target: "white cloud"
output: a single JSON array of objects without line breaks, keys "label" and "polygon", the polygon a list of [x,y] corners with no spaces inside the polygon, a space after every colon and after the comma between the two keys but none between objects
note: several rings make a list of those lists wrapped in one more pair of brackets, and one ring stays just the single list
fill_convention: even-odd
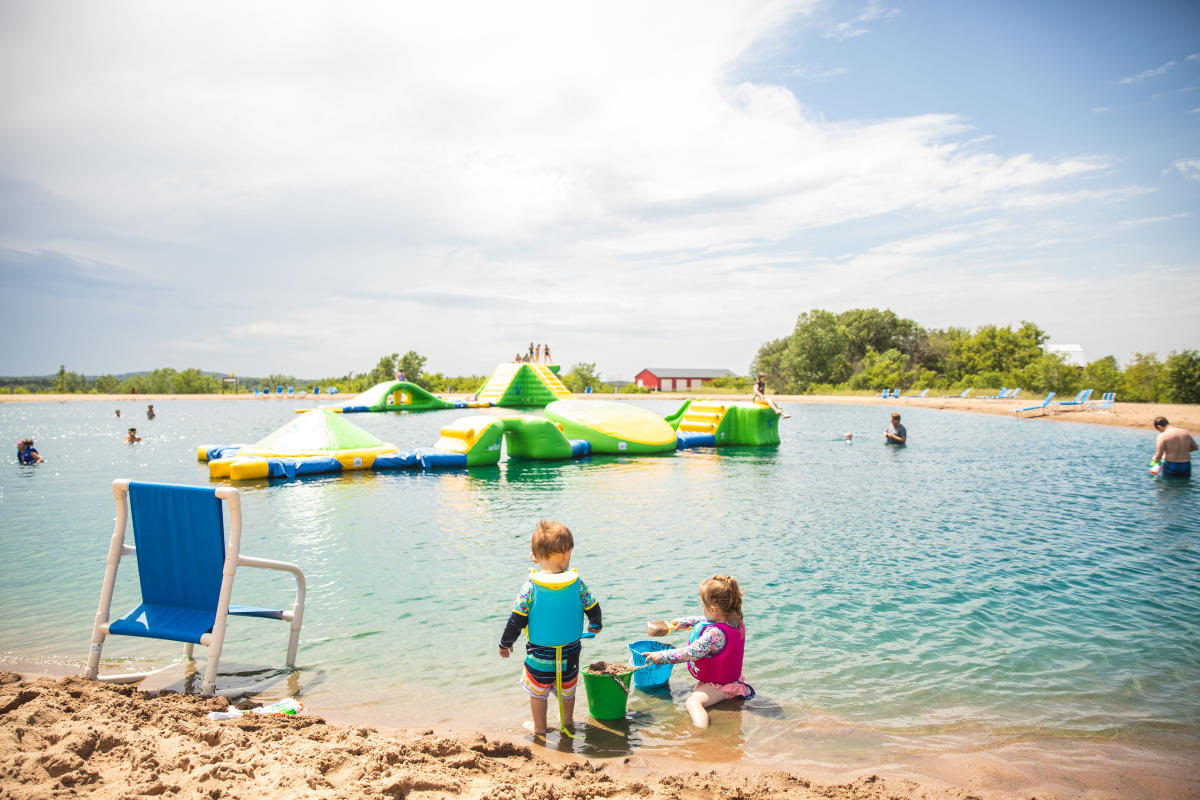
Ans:
[{"label": "white cloud", "polygon": [[1105,106],[1098,106],[1090,109],[1090,113],[1097,114],[1111,112],[1113,108]]},{"label": "white cloud", "polygon": [[844,67],[833,67],[829,68],[816,66],[806,66],[797,68],[789,71],[788,76],[811,82],[825,82],[838,77],[848,74],[849,70]]},{"label": "white cloud", "polygon": [[1200,54],[1192,54],[1186,57],[1185,61],[1192,63],[1200,63]]},{"label": "white cloud", "polygon": [[[138,306],[147,366],[176,364],[176,354],[244,374],[283,372],[314,378],[370,367],[384,351],[415,349],[450,374],[486,371],[530,339],[550,342],[563,362],[596,361],[605,373],[626,371],[628,359],[746,366],[757,344],[780,335],[802,307],[889,305],[888,292],[873,290],[882,275],[909,274],[906,314],[923,322],[934,301],[915,299],[955,269],[955,254],[1020,247],[997,217],[1035,209],[1044,226],[1065,206],[1114,204],[1145,190],[1096,184],[1113,168],[1108,156],[1005,154],[960,115],[935,114],[830,124],[778,85],[729,82],[735,64],[792,15],[812,13],[816,0],[798,3],[533,4],[529,6],[356,4],[351,15],[307,3],[21,6],[0,29],[0,74],[22,78],[0,82],[0,176],[16,185],[42,187],[65,211],[0,235],[0,249],[63,253],[149,277],[172,299]],[[73,349],[86,371],[124,371],[129,363],[89,366],[86,360],[129,356],[99,310],[41,287],[39,314],[76,323],[55,346]],[[873,226],[884,218],[903,218],[913,233],[884,237]],[[750,320],[736,339],[714,330],[713,317]],[[899,13],[873,2],[855,20],[860,27]],[[829,245],[845,226],[856,226],[851,246]],[[969,318],[989,320],[990,302]],[[982,256],[964,262],[995,270]]]},{"label": "white cloud", "polygon": [[1164,170],[1162,174],[1166,175],[1172,172],[1178,172],[1185,180],[1194,181],[1200,181],[1200,158],[1196,159],[1185,159],[1174,162],[1172,166]]},{"label": "white cloud", "polygon": [[869,29],[865,26],[870,23],[894,19],[901,11],[897,8],[888,8],[878,0],[869,0],[861,12],[852,18],[832,25],[824,34],[825,38],[840,40],[857,37],[868,33]]},{"label": "white cloud", "polygon": [[1159,67],[1148,69],[1142,72],[1132,76],[1122,78],[1117,81],[1117,85],[1126,85],[1139,83],[1151,78],[1160,76],[1170,70],[1177,63],[1174,61],[1169,61]]},{"label": "white cloud", "polygon": [[1118,225],[1124,228],[1137,227],[1189,218],[1192,215],[1188,212],[1175,213],[1177,214],[1120,221]]}]

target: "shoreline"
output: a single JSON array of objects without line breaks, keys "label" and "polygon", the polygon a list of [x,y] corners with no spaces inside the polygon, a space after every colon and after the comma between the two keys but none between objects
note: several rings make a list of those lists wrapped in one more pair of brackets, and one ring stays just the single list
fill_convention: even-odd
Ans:
[{"label": "shoreline", "polygon": [[[1156,416],[1164,416],[1174,425],[1196,434],[1200,429],[1200,405],[1116,402],[1110,410],[1100,411],[1087,409],[1067,410],[1052,405],[1044,411],[1032,411],[1021,414],[1022,418],[1046,421],[1069,422],[1152,431],[1151,422]],[[839,395],[771,395],[778,402],[796,404],[851,405],[877,405],[890,411],[917,408],[1016,417],[1010,411],[1037,405],[1041,400],[1032,396],[1014,401],[964,398],[930,398],[904,397],[888,400],[873,396]],[[313,396],[288,400],[266,399],[249,394],[207,394],[185,395],[155,394],[0,394],[0,404],[86,402],[127,403],[158,403],[176,401],[228,402],[257,400],[261,402],[277,402],[293,408],[298,404],[327,405],[325,397],[316,403]],[[576,394],[574,399],[620,400],[668,400],[678,402],[691,398],[706,398],[742,401],[750,399],[744,395],[656,392],[647,394]],[[446,399],[468,399],[469,393],[442,393]]]},{"label": "shoreline", "polygon": [[[348,722],[326,722],[317,708],[286,718],[252,715],[229,721],[208,720],[207,712],[226,710],[227,700],[172,693],[143,692],[134,686],[94,683],[79,677],[50,677],[2,670],[0,676],[0,767],[12,797],[87,796],[137,798],[176,794],[181,797],[336,798],[364,796],[514,800],[537,798],[548,800],[671,800],[728,797],[756,800],[1013,800],[1017,798],[1159,798],[1173,800],[1196,796],[1200,783],[1190,758],[1196,751],[1139,749],[1113,741],[1010,741],[992,749],[933,752],[910,768],[889,764],[844,770],[758,764],[748,760],[703,762],[632,752],[628,757],[596,758],[559,751],[553,737],[546,746],[509,731],[374,727]],[[1120,749],[1125,764],[1114,770],[1100,750]]]}]

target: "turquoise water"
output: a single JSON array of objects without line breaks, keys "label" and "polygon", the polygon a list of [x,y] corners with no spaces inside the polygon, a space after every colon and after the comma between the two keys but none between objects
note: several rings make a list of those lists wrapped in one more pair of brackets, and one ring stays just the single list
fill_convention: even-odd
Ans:
[{"label": "turquoise water", "polygon": [[[585,651],[585,660],[627,660],[626,642],[642,639],[647,619],[697,613],[699,581],[716,571],[733,574],[743,585],[749,635],[745,673],[760,695],[741,711],[718,711],[708,738],[736,757],[836,764],[1025,738],[1097,738],[1158,747],[1195,747],[1200,740],[1200,494],[1196,481],[1167,482],[1147,476],[1154,432],[904,408],[911,444],[904,449],[881,445],[888,409],[877,406],[794,405],[778,448],[703,450],[658,457],[598,457],[572,463],[516,463],[451,473],[368,473],[242,485],[246,554],[296,561],[308,573],[309,593],[296,680],[309,706],[329,715],[386,724],[520,729],[529,707],[516,679],[520,660],[500,660],[495,645],[528,566],[528,533],[540,516],[563,520],[576,534],[573,562],[603,604],[606,629]],[[10,462],[0,473],[0,653],[5,659],[83,664],[115,511],[110,485],[114,477],[208,485],[206,466],[195,461],[196,445],[254,441],[290,420],[295,402],[158,402],[156,421],[144,419],[144,404],[122,403],[123,420],[104,402],[0,405],[0,429],[9,442],[32,435],[48,463],[28,468]],[[575,746],[598,754],[702,747],[678,704],[690,683],[677,667],[668,694],[635,693],[626,723],[591,728]],[[359,415],[350,420],[402,448],[433,444],[439,428],[467,411]],[[285,625],[236,619],[221,663],[274,664],[283,660]],[[263,572],[239,571],[235,602],[285,601],[288,584]],[[170,660],[176,645],[113,637],[104,655]],[[131,564],[123,569],[114,610],[122,613],[136,602]],[[135,447],[121,441],[131,423],[146,439]],[[666,414],[675,404],[645,400],[638,404]]]}]

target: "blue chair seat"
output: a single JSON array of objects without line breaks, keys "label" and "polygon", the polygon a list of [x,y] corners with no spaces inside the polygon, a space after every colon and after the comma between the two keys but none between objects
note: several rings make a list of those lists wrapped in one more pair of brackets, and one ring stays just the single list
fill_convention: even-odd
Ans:
[{"label": "blue chair seat", "polygon": [[[235,489],[179,486],[117,480],[113,484],[117,515],[88,661],[87,677],[97,679],[103,641],[109,634],[184,642],[187,659],[196,643],[210,648],[201,691],[209,695],[215,690],[218,664],[225,636],[225,620],[231,615],[283,620],[291,623],[286,663],[293,668],[303,614],[305,583],[303,573],[294,564],[240,555],[241,525],[240,496]],[[233,588],[233,573],[239,566],[272,569],[292,574],[296,581],[296,599],[290,611],[228,604]],[[125,555],[136,555],[141,601],[131,612],[109,622],[119,560]],[[136,547],[124,545],[128,520],[132,520]],[[231,525],[227,542],[222,507],[227,506]],[[115,680],[138,679],[147,673],[106,677]]]}]

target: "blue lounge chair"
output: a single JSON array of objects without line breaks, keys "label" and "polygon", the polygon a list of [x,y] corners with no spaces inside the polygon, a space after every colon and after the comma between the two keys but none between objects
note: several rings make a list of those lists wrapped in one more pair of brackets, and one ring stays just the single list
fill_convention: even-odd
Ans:
[{"label": "blue lounge chair", "polygon": [[1048,407],[1055,396],[1055,392],[1050,392],[1042,403],[1037,405],[1024,408],[1015,409],[1011,409],[1009,413],[1020,413],[1028,411],[1044,409]]},{"label": "blue lounge chair", "polygon": [[890,396],[890,390],[889,390],[885,388],[882,392],[881,395],[881,399],[888,399]]},{"label": "blue lounge chair", "polygon": [[1022,390],[1020,387],[1018,387],[1011,390],[1009,394],[1007,399],[1015,399],[1019,394]]},{"label": "blue lounge chair", "polygon": [[978,399],[1004,399],[1008,397],[1008,391],[1007,387],[1003,387],[997,395],[988,396],[984,396]]},{"label": "blue lounge chair", "polygon": [[1107,392],[1102,395],[1101,401],[1089,404],[1086,406],[1087,410],[1099,411],[1111,409],[1115,401],[1115,392]]},{"label": "blue lounge chair", "polygon": [[1080,408],[1084,407],[1093,392],[1091,388],[1078,393],[1073,401],[1064,401],[1053,404],[1060,407],[1073,407]]},{"label": "blue lounge chair", "polygon": [[[114,480],[113,485],[117,513],[98,610],[94,624],[86,676],[93,680],[136,682],[152,672],[98,676],[102,646],[107,635],[122,635],[185,642],[184,657],[190,660],[195,643],[209,647],[209,655],[200,692],[213,695],[228,615],[261,617],[291,622],[286,664],[293,668],[303,616],[305,580],[301,570],[291,563],[247,557],[239,553],[241,534],[240,494],[229,486],[216,489]],[[296,580],[296,598],[290,611],[230,605],[234,576],[238,566],[264,568],[291,572]],[[142,602],[124,616],[109,622],[119,560],[126,555],[136,555]],[[131,516],[136,547],[125,545],[126,522]],[[227,544],[223,520],[223,503],[228,506],[230,527]],[[244,688],[223,693],[245,693]]]},{"label": "blue lounge chair", "polygon": [[907,395],[903,397],[922,398],[926,396],[929,390],[928,388],[922,390],[919,394],[911,395]]},{"label": "blue lounge chair", "polygon": [[958,395],[942,396],[943,399],[962,399],[967,398],[969,393],[971,390],[969,387],[968,389],[964,389],[962,393]]}]

